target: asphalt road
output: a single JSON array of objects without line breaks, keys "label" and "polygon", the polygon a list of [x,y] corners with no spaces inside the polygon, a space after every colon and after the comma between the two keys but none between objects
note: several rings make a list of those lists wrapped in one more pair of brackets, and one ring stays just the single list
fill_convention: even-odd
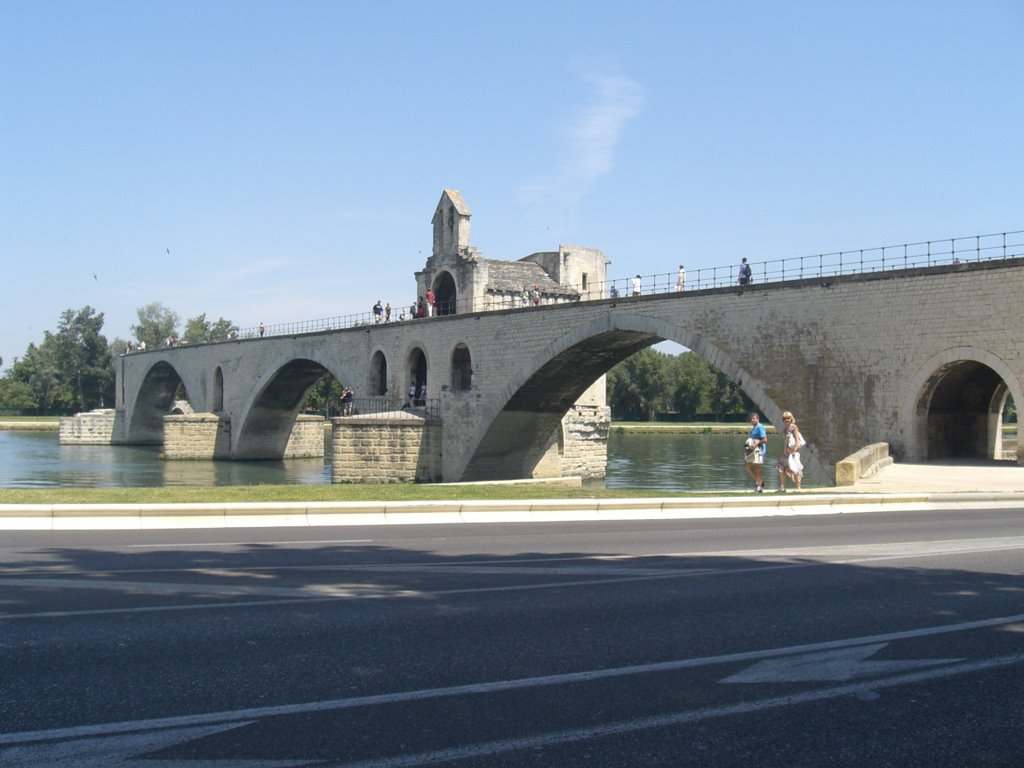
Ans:
[{"label": "asphalt road", "polygon": [[589,766],[1022,766],[1024,760],[1024,509],[967,509],[723,520],[108,532],[5,532],[0,539],[0,766],[119,768],[338,766]]}]

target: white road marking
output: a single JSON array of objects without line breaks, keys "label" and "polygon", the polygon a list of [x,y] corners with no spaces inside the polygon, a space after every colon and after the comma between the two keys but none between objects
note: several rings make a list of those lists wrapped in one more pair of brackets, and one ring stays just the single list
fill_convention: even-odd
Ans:
[{"label": "white road marking", "polygon": [[[881,689],[930,681],[967,673],[984,671],[1024,663],[1024,654],[1015,654],[862,682],[745,702],[690,710],[528,736],[496,740],[419,753],[398,755],[353,762],[344,760],[328,762],[320,758],[297,761],[253,761],[217,760],[217,766],[258,768],[312,766],[323,768],[408,768],[519,751],[556,747],[571,743],[631,734],[641,731],[675,726],[847,696],[863,696]],[[177,744],[217,732],[249,724],[238,722],[227,726],[166,731],[158,734],[131,732],[114,737],[73,737],[72,741],[56,745],[57,761],[47,745],[33,745],[0,751],[6,768],[33,768],[43,763],[55,768],[107,768],[134,755]],[[195,761],[155,761],[147,758],[144,762],[146,768],[185,768]],[[9,755],[19,762],[8,762]],[[96,758],[85,762],[83,757]]]},{"label": "white road marking", "polygon": [[[133,757],[240,727],[248,723],[242,722],[180,729],[168,729],[64,741],[32,744],[0,750],[3,768],[37,768],[44,765],[48,768],[105,768]],[[285,768],[302,764],[294,761],[230,761],[218,761],[218,768],[243,768],[248,765],[257,768]],[[169,762],[147,759],[143,762],[149,768],[159,768]]]},{"label": "white road marking", "polygon": [[660,715],[544,734],[499,740],[415,754],[400,755],[357,762],[341,761],[318,763],[321,768],[410,768],[517,751],[542,749],[576,742],[631,734],[639,731],[674,726],[846,696],[855,696],[865,692],[1024,663],[1024,653],[932,670],[901,675],[870,682],[857,683],[752,701]]},{"label": "white road marking", "polygon": [[[143,720],[69,727],[27,732],[0,733],[0,746],[52,740],[84,738],[169,728],[197,727],[256,720],[261,718],[322,712],[371,706],[562,685],[725,664],[738,663],[840,649],[1024,623],[1024,614],[1008,616],[867,636],[777,648],[613,668],[590,670],[526,678],[379,694],[298,704],[272,706]],[[1024,662],[1023,654],[995,660],[984,660],[956,666],[956,670],[969,671],[981,665],[996,663],[1002,666]],[[912,674],[941,676],[947,668]],[[877,680],[860,686],[876,687]]]},{"label": "white road marking", "polygon": [[764,660],[743,671],[723,679],[722,683],[755,683],[847,681],[865,677],[878,677],[889,674],[906,672],[914,669],[961,662],[965,659],[943,659],[866,661],[889,643],[877,643],[870,645]]}]

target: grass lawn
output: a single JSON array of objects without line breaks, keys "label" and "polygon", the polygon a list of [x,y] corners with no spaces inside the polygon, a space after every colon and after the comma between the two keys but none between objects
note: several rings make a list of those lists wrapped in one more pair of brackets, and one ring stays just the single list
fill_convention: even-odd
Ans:
[{"label": "grass lawn", "polygon": [[50,431],[57,431],[59,428],[59,416],[34,416],[30,417],[22,416],[0,416],[0,430]]},{"label": "grass lawn", "polygon": [[595,499],[748,495],[743,492],[673,493],[660,490],[587,488],[569,487],[546,483],[494,484],[319,484],[195,487],[52,489],[0,489],[0,504],[103,504],[110,503],[143,504],[168,503],[255,502],[420,501],[543,499]]}]

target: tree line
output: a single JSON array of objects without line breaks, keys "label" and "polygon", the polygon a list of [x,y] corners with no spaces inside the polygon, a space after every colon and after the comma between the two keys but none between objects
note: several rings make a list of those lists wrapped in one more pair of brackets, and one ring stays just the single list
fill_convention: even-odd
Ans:
[{"label": "tree line", "polygon": [[698,354],[688,351],[678,355],[671,355],[647,347],[614,366],[607,374],[607,401],[615,421],[650,421],[666,417],[682,421],[706,420],[723,421],[741,419],[757,408],[737,384]]},{"label": "tree line", "polygon": [[181,316],[158,301],[136,309],[138,322],[129,327],[134,340],[116,338],[109,342],[102,333],[104,314],[87,305],[79,309],[67,309],[60,315],[56,332],[45,331],[40,344],[30,343],[24,354],[16,358],[0,378],[0,409],[35,415],[59,414],[113,406],[115,379],[114,358],[132,348],[154,349],[169,343],[198,343],[226,340],[239,332],[237,326],[223,318],[213,322],[208,320],[205,313],[187,320],[182,333],[178,334]]}]

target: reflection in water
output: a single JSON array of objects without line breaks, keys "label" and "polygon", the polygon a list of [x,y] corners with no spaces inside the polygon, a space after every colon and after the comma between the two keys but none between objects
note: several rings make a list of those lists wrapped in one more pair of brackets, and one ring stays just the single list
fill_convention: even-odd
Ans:
[{"label": "reflection in water", "polygon": [[56,432],[0,431],[0,487],[136,487],[330,483],[330,465],[323,459],[295,459],[287,461],[165,461],[160,459],[160,446],[59,446]]},{"label": "reflection in water", "polygon": [[[161,461],[159,446],[59,446],[56,432],[0,431],[0,487],[139,487],[330,483],[329,437],[324,459],[294,459],[286,461]],[[742,435],[710,435],[627,433],[613,429],[609,439],[606,484],[610,488],[661,489],[667,491],[738,490],[750,487],[743,468]],[[769,486],[773,483],[772,469],[778,448],[774,434],[769,439],[769,456],[765,473]]]},{"label": "reflection in water", "polygon": [[[613,429],[609,437],[606,488],[638,488],[671,491],[712,491],[749,489],[751,484],[743,466],[743,443],[747,434],[731,434],[629,433]],[[770,486],[773,481],[774,455],[781,448],[774,435],[770,435],[764,477]]]}]

